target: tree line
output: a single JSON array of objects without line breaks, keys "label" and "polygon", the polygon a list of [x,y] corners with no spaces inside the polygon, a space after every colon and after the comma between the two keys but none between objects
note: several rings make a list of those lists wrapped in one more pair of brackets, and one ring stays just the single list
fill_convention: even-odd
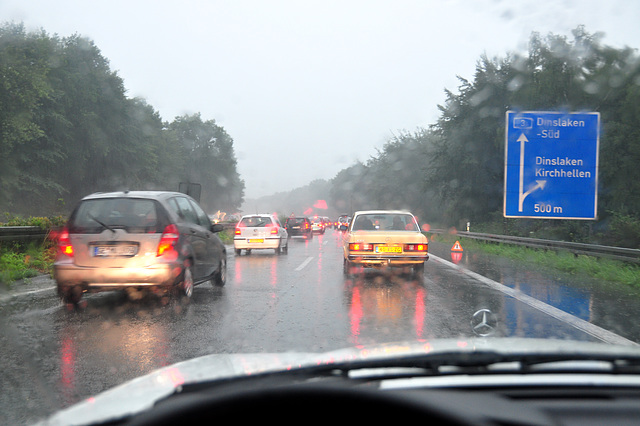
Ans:
[{"label": "tree line", "polygon": [[[351,211],[364,208],[406,208],[416,212],[422,220],[443,226],[464,227],[467,221],[477,225],[475,229],[502,233],[550,237],[576,241],[585,241],[640,247],[640,112],[640,60],[637,50],[629,47],[615,48],[603,44],[603,34],[590,34],[581,26],[572,31],[572,36],[531,34],[527,53],[509,53],[502,57],[489,58],[485,54],[478,59],[472,80],[458,76],[459,84],[457,91],[445,90],[446,102],[439,106],[440,114],[436,122],[413,132],[403,132],[393,137],[371,158],[341,171],[331,180],[329,201],[339,209]],[[503,213],[505,114],[509,110],[536,111],[598,111],[601,115],[598,221],[504,219]]]},{"label": "tree line", "polygon": [[96,191],[150,189],[177,190],[180,182],[200,183],[202,188],[201,202],[208,211],[239,209],[244,197],[244,183],[239,174],[231,136],[213,120],[205,120],[198,114],[179,116],[171,122],[164,122],[157,111],[143,99],[127,97],[124,82],[110,67],[108,61],[90,39],[77,35],[62,37],[47,34],[44,30],[27,33],[23,24],[5,23],[0,28],[0,211],[34,215],[48,215],[52,212],[66,213],[83,196]]}]

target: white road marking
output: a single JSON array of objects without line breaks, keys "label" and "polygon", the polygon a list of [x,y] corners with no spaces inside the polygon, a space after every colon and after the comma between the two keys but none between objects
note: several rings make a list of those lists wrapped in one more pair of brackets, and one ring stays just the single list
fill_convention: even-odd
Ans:
[{"label": "white road marking", "polygon": [[57,287],[54,286],[50,287],[34,290],[22,292],[8,294],[0,295],[0,301],[5,301],[15,297],[18,297],[28,295],[35,294],[47,291],[55,290],[56,288]]},{"label": "white road marking", "polygon": [[532,297],[522,292],[495,281],[434,255],[430,253],[430,259],[434,260],[468,275],[482,282],[490,287],[514,298],[517,300],[553,317],[607,343],[636,346],[639,344],[586,321]]},{"label": "white road marking", "polygon": [[308,257],[305,261],[296,268],[295,271],[299,271],[301,270],[308,265],[308,263],[314,258],[312,257]]}]

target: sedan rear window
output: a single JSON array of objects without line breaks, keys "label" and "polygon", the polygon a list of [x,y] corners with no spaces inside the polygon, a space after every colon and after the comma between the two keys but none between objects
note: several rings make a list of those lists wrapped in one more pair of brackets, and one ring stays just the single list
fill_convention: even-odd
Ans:
[{"label": "sedan rear window", "polygon": [[70,219],[69,231],[73,233],[99,233],[106,229],[124,229],[130,233],[162,232],[166,221],[158,205],[154,200],[126,198],[105,198],[101,199],[84,200],[79,206]]},{"label": "sedan rear window", "polygon": [[400,230],[415,231],[418,229],[414,219],[411,215],[403,214],[364,214],[356,216],[352,229],[353,231],[362,230],[378,230],[382,231],[387,230]]}]

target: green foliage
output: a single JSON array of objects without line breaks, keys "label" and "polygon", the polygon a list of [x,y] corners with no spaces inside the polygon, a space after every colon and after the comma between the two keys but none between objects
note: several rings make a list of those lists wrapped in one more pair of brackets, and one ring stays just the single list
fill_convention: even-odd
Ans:
[{"label": "green foliage", "polygon": [[230,229],[226,229],[218,234],[219,238],[221,239],[222,243],[226,245],[233,244],[234,234],[234,229],[232,228]]},{"label": "green foliage", "polygon": [[607,232],[601,235],[602,243],[609,245],[615,245],[623,247],[636,248],[640,248],[640,220],[638,217],[628,214],[624,214],[617,212],[612,212],[609,221]]},{"label": "green foliage", "polygon": [[[73,207],[78,199],[92,192],[131,189],[154,189],[177,190],[180,181],[200,179],[209,207],[224,206],[238,207],[242,201],[244,185],[237,172],[232,140],[224,130],[213,122],[202,122],[199,115],[181,117],[173,124],[163,123],[158,113],[142,99],[127,99],[123,80],[109,67],[109,62],[91,40],[78,35],[62,38],[43,32],[27,33],[22,25],[6,24],[0,26],[0,209],[23,214],[66,214],[65,206]],[[203,130],[213,145],[190,144],[187,135],[200,135]]]},{"label": "green foliage", "polygon": [[430,155],[429,149],[435,137],[430,131],[420,130],[413,133],[402,133],[388,141],[378,153],[365,164],[359,163],[341,171],[332,179],[329,200],[332,206],[341,213],[350,213],[357,210],[370,209],[409,209],[421,218],[438,217],[442,214],[439,203],[435,202],[437,191],[424,187],[424,176],[430,172],[428,160]]},{"label": "green foliage", "polygon": [[0,226],[37,226],[45,230],[55,227],[63,226],[66,222],[66,218],[62,216],[44,217],[30,217],[24,218],[18,215],[13,215],[5,211],[3,221],[0,221]]},{"label": "green foliage", "polygon": [[55,245],[49,241],[42,244],[31,243],[27,245],[15,244],[0,246],[0,285],[8,286],[15,281],[32,277],[45,273],[51,273],[56,249]]},{"label": "green foliage", "polygon": [[214,120],[202,121],[200,114],[179,116],[168,126],[168,130],[180,147],[183,154],[183,171],[181,175],[186,182],[198,183],[202,184],[202,196],[201,201],[204,207],[210,211],[224,210],[229,211],[236,211],[242,203],[244,192],[244,183],[240,178],[236,168],[237,164],[233,148],[233,140],[222,127],[218,126]]},{"label": "green foliage", "polygon": [[[472,79],[459,78],[457,91],[445,90],[446,102],[439,106],[441,113],[437,122],[425,129],[395,137],[366,164],[358,163],[338,173],[332,182],[332,202],[351,210],[368,207],[407,208],[422,215],[423,221],[462,229],[469,220],[473,225],[473,230],[581,242],[596,242],[640,248],[638,225],[640,214],[640,119],[640,57],[635,48],[616,49],[602,44],[600,34],[588,34],[582,26],[572,31],[572,38],[551,34],[544,37],[533,32],[527,53],[510,53],[501,58],[481,56]],[[600,142],[598,222],[503,219],[502,214],[504,179],[504,145],[505,113],[510,110],[600,111],[602,127]]]}]

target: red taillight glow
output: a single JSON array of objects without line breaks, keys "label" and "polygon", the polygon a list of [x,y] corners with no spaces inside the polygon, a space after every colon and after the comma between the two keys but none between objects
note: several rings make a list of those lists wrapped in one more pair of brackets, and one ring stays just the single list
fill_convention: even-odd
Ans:
[{"label": "red taillight glow", "polygon": [[235,230],[235,235],[241,235],[241,231],[240,228],[236,227]]},{"label": "red taillight glow", "polygon": [[64,228],[61,232],[58,239],[58,246],[62,254],[72,257],[74,253],[73,247],[70,241],[69,233],[67,228]]},{"label": "red taillight glow", "polygon": [[273,234],[278,234],[278,227],[276,226],[274,227],[272,227],[270,233]]},{"label": "red taillight glow", "polygon": [[404,250],[406,251],[419,252],[426,252],[428,248],[428,244],[405,244]]},{"label": "red taillight glow", "polygon": [[373,244],[361,243],[350,243],[349,246],[349,250],[352,251],[373,251]]},{"label": "red taillight glow", "polygon": [[161,237],[161,239],[158,245],[157,256],[161,256],[171,252],[177,243],[179,239],[179,232],[177,227],[175,224],[171,224],[166,226]]}]

